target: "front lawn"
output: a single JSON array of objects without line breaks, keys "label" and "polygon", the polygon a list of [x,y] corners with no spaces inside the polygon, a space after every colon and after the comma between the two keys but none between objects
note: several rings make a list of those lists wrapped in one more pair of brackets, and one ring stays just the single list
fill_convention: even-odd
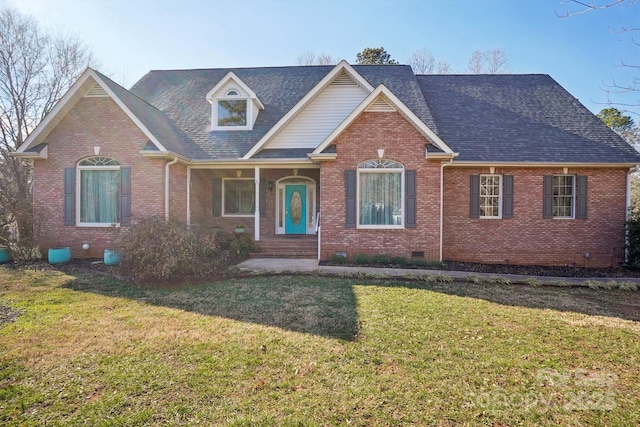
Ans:
[{"label": "front lawn", "polygon": [[0,267],[0,305],[22,315],[0,325],[0,425],[379,425],[638,425],[640,419],[640,292],[462,283],[427,283],[300,276],[253,277],[192,286],[156,288],[140,287],[105,277]]}]

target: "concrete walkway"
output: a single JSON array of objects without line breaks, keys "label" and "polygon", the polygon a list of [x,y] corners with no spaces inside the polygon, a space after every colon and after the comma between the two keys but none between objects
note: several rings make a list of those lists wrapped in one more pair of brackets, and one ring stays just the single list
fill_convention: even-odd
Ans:
[{"label": "concrete walkway", "polygon": [[461,271],[435,270],[391,268],[332,266],[320,266],[317,259],[291,259],[269,258],[251,258],[237,265],[241,271],[261,273],[300,272],[312,272],[316,271],[325,274],[332,274],[339,275],[344,274],[357,275],[362,274],[376,276],[385,275],[391,277],[414,276],[447,276],[455,279],[466,280],[470,277],[478,277],[486,279],[501,277],[514,283],[524,282],[528,279],[535,279],[541,283],[547,284],[562,283],[585,286],[587,281],[607,282],[611,280],[621,283],[633,283],[640,286],[640,278],[587,278],[565,277],[535,276],[525,275],[485,273]]}]

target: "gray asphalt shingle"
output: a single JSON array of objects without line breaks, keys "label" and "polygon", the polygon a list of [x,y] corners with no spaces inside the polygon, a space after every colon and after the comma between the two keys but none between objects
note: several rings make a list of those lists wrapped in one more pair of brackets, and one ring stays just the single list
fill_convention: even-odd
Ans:
[{"label": "gray asphalt shingle", "polygon": [[611,163],[627,163],[640,162],[640,155],[630,146],[606,126],[577,100],[548,75],[419,75],[417,77],[427,103],[438,125],[438,135],[455,151],[460,153],[458,161]]},{"label": "gray asphalt shingle", "polygon": [[[414,76],[409,66],[354,66],[355,70],[374,87],[383,84],[389,89],[448,145],[459,154],[458,161],[606,163],[640,163],[640,155],[600,121],[563,88],[547,75],[424,75]],[[114,90],[168,148],[196,160],[239,159],[332,70],[332,66],[292,66],[283,67],[239,68],[151,71],[135,84],[129,92],[117,86]],[[254,91],[265,107],[259,114],[253,129],[249,131],[211,131],[211,105],[204,97],[231,70]],[[308,149],[282,151],[272,150],[257,154],[257,158],[277,158],[279,154],[305,158]]]}]

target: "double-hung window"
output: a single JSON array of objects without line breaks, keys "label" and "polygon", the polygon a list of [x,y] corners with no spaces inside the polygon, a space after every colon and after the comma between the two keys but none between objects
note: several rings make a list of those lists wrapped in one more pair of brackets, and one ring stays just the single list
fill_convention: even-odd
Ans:
[{"label": "double-hung window", "polygon": [[253,178],[226,178],[222,180],[223,190],[223,216],[250,216],[254,215],[255,209],[255,183]]},{"label": "double-hung window", "polygon": [[553,188],[552,209],[554,218],[574,218],[574,202],[575,190],[574,175],[557,175],[553,177]]},{"label": "double-hung window", "polygon": [[480,218],[502,218],[502,175],[493,175],[480,175]]},{"label": "double-hung window", "polygon": [[509,219],[514,217],[514,179],[513,175],[492,174],[470,175],[470,209],[469,214],[470,218],[495,219]]},{"label": "double-hung window", "polygon": [[121,210],[120,205],[121,168],[118,162],[108,157],[97,156],[84,159],[78,163],[78,195],[77,224],[88,226],[102,226],[120,223]]},{"label": "double-hung window", "polygon": [[362,162],[358,167],[357,171],[358,213],[358,227],[365,228],[402,228],[404,224],[404,166],[396,161],[379,159]]},{"label": "double-hung window", "polygon": [[563,174],[561,175],[549,175],[543,177],[543,218],[548,219],[556,218],[561,219],[587,219],[587,176]]}]

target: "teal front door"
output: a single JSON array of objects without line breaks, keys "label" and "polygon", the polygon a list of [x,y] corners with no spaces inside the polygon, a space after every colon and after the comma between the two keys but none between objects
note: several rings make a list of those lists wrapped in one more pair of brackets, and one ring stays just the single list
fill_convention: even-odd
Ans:
[{"label": "teal front door", "polygon": [[307,230],[306,221],[306,194],[307,190],[306,185],[285,185],[285,234],[306,234]]}]

